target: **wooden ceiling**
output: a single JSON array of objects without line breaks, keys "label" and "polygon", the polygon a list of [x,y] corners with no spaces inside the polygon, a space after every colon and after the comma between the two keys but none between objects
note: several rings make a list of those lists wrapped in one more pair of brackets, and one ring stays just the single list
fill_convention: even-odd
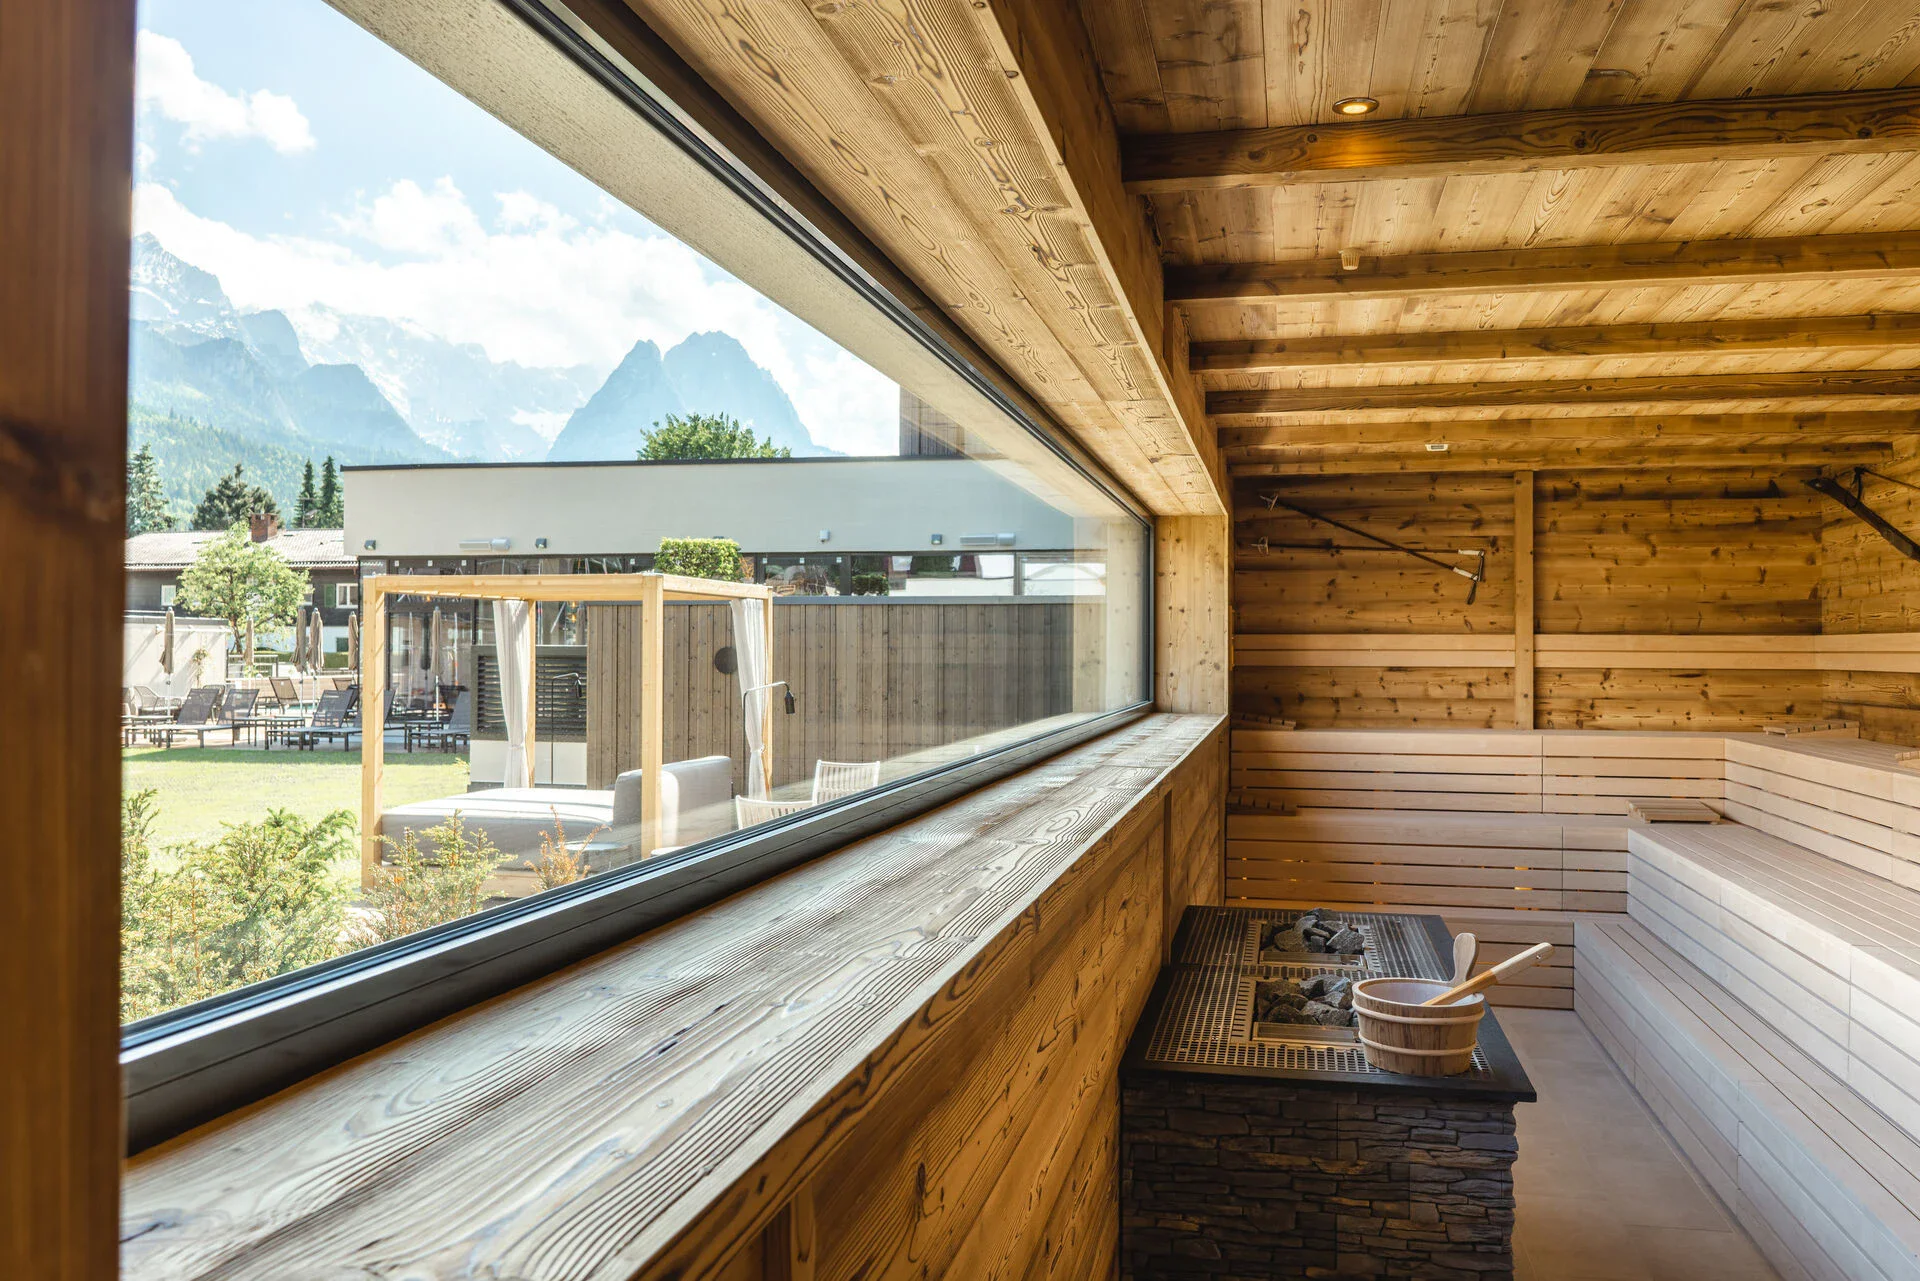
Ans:
[{"label": "wooden ceiling", "polygon": [[[1920,0],[1081,0],[1081,12],[1119,132],[1123,186],[1146,207],[1165,269],[1165,294],[1193,340],[1188,357],[1231,470],[1248,475],[1508,467],[1802,465],[1869,460],[1913,439],[1920,372]],[[1333,112],[1338,98],[1375,97],[1379,110],[1355,122]]]}]

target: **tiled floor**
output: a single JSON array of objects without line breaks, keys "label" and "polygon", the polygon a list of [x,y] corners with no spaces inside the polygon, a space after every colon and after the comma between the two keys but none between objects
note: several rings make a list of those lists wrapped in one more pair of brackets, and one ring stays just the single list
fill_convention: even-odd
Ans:
[{"label": "tiled floor", "polygon": [[1700,1182],[1600,1047],[1572,1012],[1504,1008],[1497,1014],[1539,1092],[1540,1102],[1518,1108],[1519,1156],[1515,1169],[1517,1281],[1774,1281],[1776,1275],[1704,1183]]}]

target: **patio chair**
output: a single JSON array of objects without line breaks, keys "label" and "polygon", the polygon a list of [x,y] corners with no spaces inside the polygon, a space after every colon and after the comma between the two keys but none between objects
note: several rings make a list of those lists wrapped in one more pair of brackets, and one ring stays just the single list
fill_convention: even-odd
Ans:
[{"label": "patio chair", "polygon": [[239,732],[244,728],[248,733],[250,739],[256,725],[273,718],[264,715],[260,707],[261,691],[251,688],[228,688],[223,700],[219,719],[233,727],[234,731],[234,742],[238,742]]},{"label": "patio chair", "polygon": [[274,676],[268,678],[270,689],[269,699],[276,707],[283,709],[300,706],[303,702],[296,683],[292,678]]},{"label": "patio chair", "polygon": [[225,732],[232,738],[236,728],[221,716],[223,686],[201,686],[191,690],[172,720],[168,722],[157,722],[144,731],[150,742],[171,748],[176,738],[190,734],[195,737],[198,746],[205,747],[208,733]]},{"label": "patio chair", "polygon": [[290,746],[305,748],[315,747],[320,736],[331,737],[334,731],[349,727],[356,735],[359,731],[358,725],[350,725],[350,720],[356,708],[357,697],[354,691],[327,690],[322,692],[311,716],[304,724],[284,725],[269,728],[266,735],[267,746],[271,748],[276,739]]},{"label": "patio chair", "polygon": [[812,785],[811,804],[821,804],[876,787],[880,777],[880,762],[839,762],[818,760]]},{"label": "patio chair", "polygon": [[173,712],[166,710],[143,710],[141,700],[133,687],[123,687],[122,736],[122,746],[134,746],[141,731],[151,726],[168,724],[173,720]]},{"label": "patio chair", "polygon": [[443,721],[422,721],[407,724],[404,729],[404,748],[410,753],[418,746],[444,751],[457,751],[456,745],[470,746],[472,712],[470,695],[464,692],[455,693],[449,716]]},{"label": "patio chair", "polygon": [[[296,744],[304,748],[316,748],[322,740],[340,742],[344,752],[352,749],[354,739],[361,734],[362,728],[359,722],[359,687],[353,683],[347,687],[324,692],[313,718],[307,726],[294,731]],[[328,698],[338,699],[329,706]]]},{"label": "patio chair", "polygon": [[353,689],[357,687],[357,678],[350,676],[338,676],[331,678],[335,690],[344,691]]},{"label": "patio chair", "polygon": [[138,713],[143,714],[166,713],[170,715],[180,707],[182,700],[159,695],[151,687],[144,685],[135,685],[130,688],[138,703]]},{"label": "patio chair", "polygon": [[794,813],[811,807],[811,801],[795,800],[776,800],[742,797],[734,797],[736,827],[743,829],[767,821]]}]

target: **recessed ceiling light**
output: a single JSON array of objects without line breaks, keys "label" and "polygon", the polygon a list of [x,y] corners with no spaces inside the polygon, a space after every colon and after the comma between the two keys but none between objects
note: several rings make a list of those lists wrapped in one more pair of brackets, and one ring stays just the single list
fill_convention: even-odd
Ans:
[{"label": "recessed ceiling light", "polygon": [[1368,96],[1351,96],[1336,101],[1332,108],[1338,113],[1345,116],[1360,116],[1372,113],[1379,107],[1378,99]]},{"label": "recessed ceiling light", "polygon": [[1431,441],[1426,443],[1425,447],[1428,452],[1438,453],[1442,453],[1450,451],[1450,444],[1446,442],[1437,442]]}]

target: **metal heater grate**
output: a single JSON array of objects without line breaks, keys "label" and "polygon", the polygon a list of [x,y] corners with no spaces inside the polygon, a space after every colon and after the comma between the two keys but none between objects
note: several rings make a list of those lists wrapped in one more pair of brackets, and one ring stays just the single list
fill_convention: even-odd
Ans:
[{"label": "metal heater grate", "polygon": [[[1221,908],[1192,913],[1166,999],[1145,1051],[1152,1063],[1260,1069],[1282,1074],[1292,1071],[1382,1075],[1366,1061],[1353,1029],[1253,1023],[1253,987],[1258,980],[1306,978],[1318,974],[1444,978],[1449,974],[1423,930],[1404,918],[1372,913],[1336,913],[1361,929],[1367,948],[1352,965],[1335,962],[1257,962],[1259,925],[1268,922],[1291,923],[1301,911],[1246,908]],[[1492,1074],[1482,1052],[1477,1050],[1469,1077],[1487,1078]]]}]

